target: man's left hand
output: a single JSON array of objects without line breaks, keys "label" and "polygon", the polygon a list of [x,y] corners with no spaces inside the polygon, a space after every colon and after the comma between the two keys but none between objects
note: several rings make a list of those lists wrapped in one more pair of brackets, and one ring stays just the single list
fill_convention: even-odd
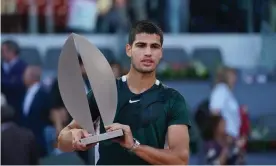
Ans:
[{"label": "man's left hand", "polygon": [[109,132],[121,129],[123,130],[124,136],[121,138],[114,140],[114,141],[118,142],[121,146],[127,149],[133,148],[131,147],[134,145],[134,141],[132,133],[130,127],[128,125],[124,125],[117,123],[115,123],[105,127],[105,130],[106,128],[107,132]]}]

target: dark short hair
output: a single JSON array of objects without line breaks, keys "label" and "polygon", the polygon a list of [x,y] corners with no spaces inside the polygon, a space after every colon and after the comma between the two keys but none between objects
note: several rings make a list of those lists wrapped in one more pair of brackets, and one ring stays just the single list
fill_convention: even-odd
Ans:
[{"label": "dark short hair", "polygon": [[13,121],[15,117],[15,112],[13,108],[14,107],[12,107],[9,105],[5,105],[1,106],[1,123]]},{"label": "dark short hair", "polygon": [[19,54],[20,50],[19,46],[15,41],[11,40],[4,40],[6,41],[2,42],[2,46],[5,45],[6,45],[9,50],[12,51],[17,55]]},{"label": "dark short hair", "polygon": [[214,82],[215,85],[220,83],[224,83],[228,85],[229,85],[228,73],[236,73],[236,70],[233,68],[226,66],[222,66],[218,68],[215,74],[216,74]]},{"label": "dark short hair", "polygon": [[143,20],[135,23],[132,27],[130,31],[128,40],[128,44],[132,45],[135,40],[136,35],[141,33],[152,34],[156,34],[160,36],[160,40],[161,46],[163,43],[163,33],[160,27],[157,26],[157,25],[150,21],[144,20]]},{"label": "dark short hair", "polygon": [[207,123],[204,131],[203,132],[203,139],[209,141],[209,140],[213,140],[219,124],[223,118],[222,116],[218,114],[219,115],[212,115],[214,114],[210,115],[209,120],[208,118],[208,123]]}]

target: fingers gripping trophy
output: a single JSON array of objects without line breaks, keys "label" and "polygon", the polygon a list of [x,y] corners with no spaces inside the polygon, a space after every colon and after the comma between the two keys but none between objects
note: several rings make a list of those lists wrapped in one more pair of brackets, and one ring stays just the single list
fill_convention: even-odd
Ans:
[{"label": "fingers gripping trophy", "polygon": [[84,145],[93,144],[104,140],[111,139],[122,136],[123,132],[122,129],[103,133],[96,132],[95,122],[91,119],[97,119],[97,117],[92,117],[89,106],[84,86],[83,77],[82,79],[81,70],[78,61],[78,56],[81,56],[83,63],[85,69],[100,113],[100,118],[105,126],[112,124],[115,116],[117,105],[117,95],[116,80],[109,63],[97,47],[92,44],[85,38],[74,33],[69,36],[64,45],[59,59],[58,70],[58,80],[61,96],[67,110],[74,120],[85,130],[89,133],[89,136],[79,140]]}]

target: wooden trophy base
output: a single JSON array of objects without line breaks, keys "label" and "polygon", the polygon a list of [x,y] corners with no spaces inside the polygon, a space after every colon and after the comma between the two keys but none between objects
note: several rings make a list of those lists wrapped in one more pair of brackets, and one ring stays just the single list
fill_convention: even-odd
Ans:
[{"label": "wooden trophy base", "polygon": [[90,136],[86,138],[81,139],[80,142],[86,145],[100,142],[101,141],[102,141],[115,138],[123,136],[123,131],[124,130],[121,129],[113,131],[100,134],[96,135]]}]

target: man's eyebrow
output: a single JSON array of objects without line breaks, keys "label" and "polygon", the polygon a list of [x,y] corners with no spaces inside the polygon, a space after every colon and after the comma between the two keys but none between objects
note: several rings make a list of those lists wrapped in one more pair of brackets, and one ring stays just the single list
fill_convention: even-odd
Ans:
[{"label": "man's eyebrow", "polygon": [[159,46],[160,48],[161,44],[157,43],[151,43],[151,45],[155,46]]},{"label": "man's eyebrow", "polygon": [[143,44],[147,44],[145,42],[139,41],[134,44],[136,45]]},{"label": "man's eyebrow", "polygon": [[[135,43],[135,45],[144,44],[144,45],[148,43],[145,42],[139,41]],[[156,46],[160,46],[162,45],[156,42],[154,43],[150,43],[148,44]]]}]

